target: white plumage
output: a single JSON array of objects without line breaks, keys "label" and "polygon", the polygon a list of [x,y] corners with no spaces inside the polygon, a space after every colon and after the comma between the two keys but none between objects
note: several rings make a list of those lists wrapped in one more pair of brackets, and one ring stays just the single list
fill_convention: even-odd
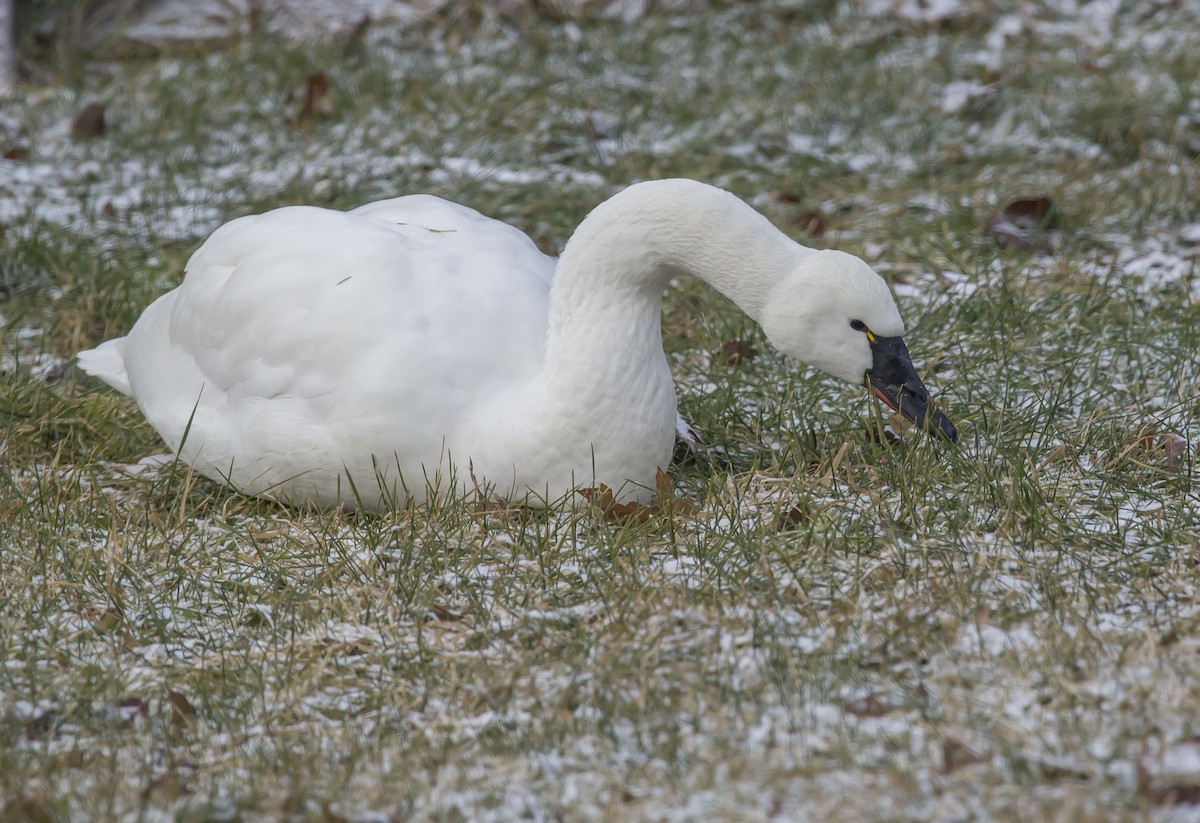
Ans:
[{"label": "white plumage", "polygon": [[662,291],[671,277],[689,273],[705,278],[763,324],[768,336],[785,351],[848,380],[860,380],[871,363],[870,348],[847,321],[860,318],[880,334],[899,334],[903,326],[885,284],[859,259],[837,252],[814,252],[793,242],[735,196],[691,180],[636,184],[602,204],[580,225],[557,264],[514,228],[433,196],[418,195],[374,203],[347,213],[311,207],[290,207],[233,221],[217,230],[189,260],[182,285],[148,307],[128,335],[78,355],[81,368],[135,398],[146,417],[173,450],[200,472],[244,491],[296,504],[382,506],[475,486],[504,497],[548,503],[578,487],[607,483],[621,499],[649,499],[656,471],[668,463],[677,422],[673,383],[662,348],[659,318]]}]

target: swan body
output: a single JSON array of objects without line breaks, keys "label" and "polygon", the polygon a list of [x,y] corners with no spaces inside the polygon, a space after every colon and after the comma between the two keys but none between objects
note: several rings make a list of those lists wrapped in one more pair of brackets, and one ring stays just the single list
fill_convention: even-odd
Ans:
[{"label": "swan body", "polygon": [[813,251],[793,242],[737,197],[699,182],[669,179],[632,185],[596,208],[579,227],[556,263],[517,229],[431,195],[416,195],[373,203],[347,213],[301,205],[235,220],[216,230],[190,259],[181,285],[149,305],[128,335],[79,354],[80,367],[134,398],[147,419],[179,457],[201,473],[245,492],[299,505],[383,508],[440,492],[477,488],[508,499],[547,504],[577,488],[607,484],[621,501],[652,498],[656,471],[667,466],[677,428],[676,399],[659,329],[662,292],[673,275],[691,274],[704,278],[762,324],[771,342],[785,352],[847,380],[860,382],[872,364],[872,345],[849,321],[860,322],[882,337],[899,336],[904,326],[886,285],[864,262],[838,251]]}]

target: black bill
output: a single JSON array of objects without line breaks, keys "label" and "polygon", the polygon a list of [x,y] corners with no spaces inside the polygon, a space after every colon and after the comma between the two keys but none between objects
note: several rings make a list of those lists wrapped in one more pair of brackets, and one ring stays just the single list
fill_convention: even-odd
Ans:
[{"label": "black bill", "polygon": [[945,438],[951,442],[957,442],[958,432],[945,415],[934,407],[929,393],[916,372],[905,344],[899,336],[886,338],[872,336],[871,343],[873,365],[866,375],[874,392],[883,402],[922,429]]}]

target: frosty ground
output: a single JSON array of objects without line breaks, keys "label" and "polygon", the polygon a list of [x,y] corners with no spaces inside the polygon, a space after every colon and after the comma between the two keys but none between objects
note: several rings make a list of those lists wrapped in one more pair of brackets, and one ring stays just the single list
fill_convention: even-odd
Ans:
[{"label": "frosty ground", "polygon": [[[1199,411],[1200,13],[1188,3],[946,2],[761,2],[633,15],[470,12],[470,4],[299,42],[280,32],[137,60],[43,56],[17,97],[0,108],[0,221],[4,222],[0,335],[0,815],[6,819],[365,820],[1200,820],[1200,607],[1195,600],[1200,527],[1194,456]],[[212,228],[238,215],[298,201],[340,207],[427,190],[511,222],[554,251],[593,205],[634,180],[675,175],[704,179],[740,194],[801,242],[862,254],[894,285],[914,359],[964,437],[956,450],[899,430],[887,436],[867,395],[784,361],[727,301],[692,282],[669,291],[662,321],[684,411],[706,441],[670,469],[676,495],[689,501],[641,518],[613,518],[581,498],[550,512],[499,510],[468,500],[378,515],[300,513],[233,495],[172,463],[133,405],[70,367],[73,352],[127,331],[144,305],[178,282],[186,257]],[[995,221],[1013,201],[1039,199],[1050,213],[1010,231]],[[91,100],[105,103],[104,133],[72,136],[72,118]],[[329,92],[305,106],[318,74]]]}]

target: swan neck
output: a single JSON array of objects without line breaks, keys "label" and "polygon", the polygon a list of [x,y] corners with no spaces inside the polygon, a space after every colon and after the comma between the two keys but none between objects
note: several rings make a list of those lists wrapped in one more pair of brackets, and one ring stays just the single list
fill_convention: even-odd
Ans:
[{"label": "swan neck", "polygon": [[656,313],[663,290],[672,278],[683,274],[698,277],[732,300],[757,322],[773,288],[809,250],[795,243],[739,198],[725,191],[691,180],[664,180],[634,185],[601,204],[584,220],[570,240],[557,266],[551,310],[552,334],[556,312],[570,318],[581,303],[593,306],[602,301],[624,304],[640,299],[653,299]]}]

